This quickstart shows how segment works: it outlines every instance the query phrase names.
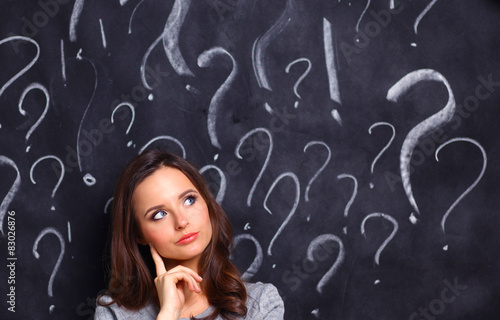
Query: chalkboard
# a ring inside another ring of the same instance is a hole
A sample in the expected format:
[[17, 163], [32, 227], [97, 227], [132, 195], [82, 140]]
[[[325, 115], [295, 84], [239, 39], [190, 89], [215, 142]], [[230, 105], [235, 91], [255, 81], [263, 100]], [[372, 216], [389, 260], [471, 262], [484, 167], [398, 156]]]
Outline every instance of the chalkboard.
[[383, 1], [219, 0], [7, 1], [0, 1], [0, 247], [1, 319], [92, 319], [96, 297], [107, 285], [105, 252], [114, 184], [127, 161], [143, 149], [158, 147], [179, 154], [197, 164], [234, 225], [235, 243], [232, 259], [247, 280], [274, 283], [285, 302], [285, 319], [495, 319], [500, 312], [499, 203], [500, 153], [500, 7], [496, 1], [390, 0]]

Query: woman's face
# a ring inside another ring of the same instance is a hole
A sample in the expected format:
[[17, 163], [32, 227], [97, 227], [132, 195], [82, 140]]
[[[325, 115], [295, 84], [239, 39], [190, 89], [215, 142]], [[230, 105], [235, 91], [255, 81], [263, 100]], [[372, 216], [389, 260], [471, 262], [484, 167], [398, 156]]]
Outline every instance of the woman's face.
[[136, 220], [142, 236], [137, 241], [142, 244], [151, 243], [165, 260], [168, 268], [180, 264], [184, 264], [193, 262], [197, 263], [202, 253], [209, 243], [212, 236], [212, 229], [207, 205], [202, 196], [188, 178], [180, 170], [170, 167], [161, 167], [141, 182], [136, 188], [132, 196], [132, 203]]

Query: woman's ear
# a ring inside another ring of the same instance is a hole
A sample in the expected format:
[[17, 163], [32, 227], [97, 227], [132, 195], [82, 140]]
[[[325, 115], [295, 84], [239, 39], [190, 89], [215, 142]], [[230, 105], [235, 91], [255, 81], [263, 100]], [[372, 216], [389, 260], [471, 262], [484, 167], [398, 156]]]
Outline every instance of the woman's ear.
[[136, 237], [136, 242], [142, 245], [146, 245], [150, 242], [148, 241], [146, 241], [142, 235], [142, 233], [136, 226], [135, 232], [137, 236]]

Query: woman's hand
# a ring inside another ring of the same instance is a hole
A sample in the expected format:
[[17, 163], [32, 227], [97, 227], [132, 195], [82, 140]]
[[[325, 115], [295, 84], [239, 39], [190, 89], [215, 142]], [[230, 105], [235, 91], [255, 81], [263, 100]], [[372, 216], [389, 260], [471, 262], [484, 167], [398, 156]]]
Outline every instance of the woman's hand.
[[185, 295], [184, 291], [186, 287], [193, 292], [199, 293], [202, 292], [198, 283], [202, 281], [202, 279], [195, 271], [183, 266], [177, 266], [167, 271], [163, 259], [151, 243], [150, 248], [155, 265], [157, 276], [154, 281], [158, 294], [160, 305], [160, 312], [156, 320], [171, 319], [179, 319], [181, 315], [185, 300]]

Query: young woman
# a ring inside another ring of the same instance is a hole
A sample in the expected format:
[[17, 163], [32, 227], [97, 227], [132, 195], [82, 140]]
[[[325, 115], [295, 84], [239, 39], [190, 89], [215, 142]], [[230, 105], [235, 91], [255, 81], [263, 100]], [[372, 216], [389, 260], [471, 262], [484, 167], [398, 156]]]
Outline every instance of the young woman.
[[[155, 150], [148, 150], [131, 160], [122, 173], [115, 189], [112, 213], [111, 256], [111, 275], [107, 294], [99, 298], [94, 319], [153, 319], [162, 320], [195, 318], [200, 319], [283, 319], [284, 308], [282, 299], [273, 285], [260, 283], [243, 283], [236, 268], [229, 260], [229, 249], [232, 243], [232, 228], [229, 220], [210, 192], [198, 170], [184, 159], [172, 154]], [[148, 247], [156, 270], [150, 271], [146, 263], [148, 252], [143, 249]]]

